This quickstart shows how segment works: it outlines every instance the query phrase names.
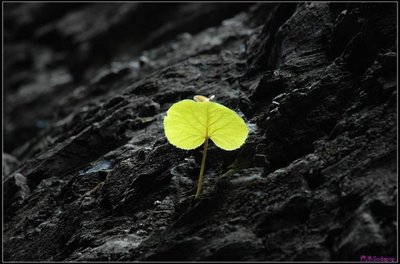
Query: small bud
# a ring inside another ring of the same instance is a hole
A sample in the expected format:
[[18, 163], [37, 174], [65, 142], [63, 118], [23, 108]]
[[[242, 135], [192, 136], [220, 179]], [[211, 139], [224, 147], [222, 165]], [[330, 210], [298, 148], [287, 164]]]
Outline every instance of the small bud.
[[195, 95], [194, 98], [195, 101], [198, 102], [209, 102], [210, 100], [210, 99], [204, 96], [200, 95]]

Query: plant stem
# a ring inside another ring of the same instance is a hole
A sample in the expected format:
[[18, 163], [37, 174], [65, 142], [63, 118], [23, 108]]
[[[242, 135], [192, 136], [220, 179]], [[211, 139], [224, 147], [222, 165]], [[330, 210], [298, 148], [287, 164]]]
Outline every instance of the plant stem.
[[204, 174], [205, 167], [205, 163], [207, 154], [208, 144], [208, 138], [209, 140], [208, 136], [205, 141], [204, 146], [202, 158], [201, 167], [198, 181], [198, 185], [197, 192], [195, 198], [195, 199], [199, 199], [198, 198], [201, 192], [202, 183], [202, 179]]

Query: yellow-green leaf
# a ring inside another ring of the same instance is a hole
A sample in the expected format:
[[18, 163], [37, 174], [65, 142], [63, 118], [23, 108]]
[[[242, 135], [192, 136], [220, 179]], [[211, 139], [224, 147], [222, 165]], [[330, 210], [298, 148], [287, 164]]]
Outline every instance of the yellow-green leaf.
[[243, 119], [234, 111], [218, 103], [206, 101], [195, 102], [195, 101], [186, 99], [172, 105], [167, 112], [167, 115], [164, 119], [164, 127], [166, 136], [171, 144], [179, 148], [187, 150], [196, 148], [203, 144], [207, 136], [219, 147], [225, 150], [233, 150], [239, 148], [246, 140], [248, 133], [247, 127]]

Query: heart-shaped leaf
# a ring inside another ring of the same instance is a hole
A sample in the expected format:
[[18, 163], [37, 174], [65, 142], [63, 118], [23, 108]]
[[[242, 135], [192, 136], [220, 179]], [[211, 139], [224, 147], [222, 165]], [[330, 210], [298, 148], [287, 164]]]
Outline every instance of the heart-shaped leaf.
[[198, 102], [186, 99], [172, 105], [167, 112], [167, 115], [164, 119], [164, 123], [165, 133], [167, 138], [171, 144], [179, 148], [187, 150], [194, 149], [203, 144], [208, 137], [219, 147], [225, 150], [233, 150], [239, 148], [246, 140], [248, 133], [247, 127], [243, 119], [234, 111], [220, 104], [204, 100]]

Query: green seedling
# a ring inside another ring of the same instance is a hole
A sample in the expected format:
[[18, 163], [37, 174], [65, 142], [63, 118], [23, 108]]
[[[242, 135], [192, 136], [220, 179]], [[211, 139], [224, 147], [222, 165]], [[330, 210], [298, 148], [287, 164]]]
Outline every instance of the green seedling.
[[171, 144], [181, 149], [188, 150], [195, 149], [204, 143], [203, 152], [197, 190], [195, 198], [199, 198], [201, 191], [207, 153], [209, 138], [220, 148], [229, 151], [239, 148], [244, 144], [248, 134], [248, 129], [243, 119], [234, 111], [222, 105], [215, 102], [211, 102], [209, 98], [200, 95], [196, 95], [193, 100], [186, 99], [172, 105], [169, 109], [164, 119], [164, 128], [166, 137]]

